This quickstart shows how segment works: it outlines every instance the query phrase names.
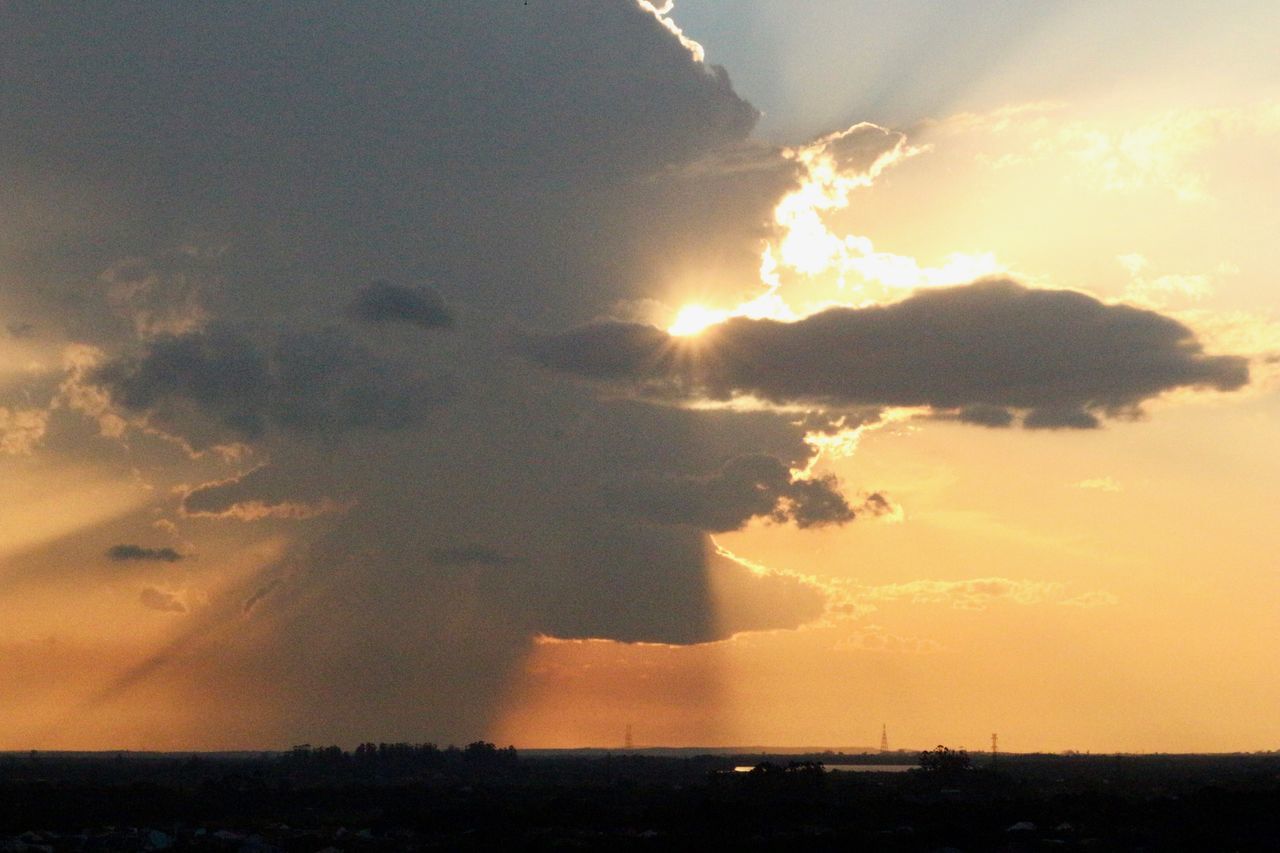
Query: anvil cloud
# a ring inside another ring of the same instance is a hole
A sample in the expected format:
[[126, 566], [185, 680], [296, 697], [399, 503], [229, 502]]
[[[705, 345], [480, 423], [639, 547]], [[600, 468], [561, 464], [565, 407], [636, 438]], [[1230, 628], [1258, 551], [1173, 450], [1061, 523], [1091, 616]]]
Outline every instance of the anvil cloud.
[[[998, 280], [923, 292], [886, 307], [832, 307], [792, 323], [734, 318], [683, 340], [649, 325], [608, 320], [703, 296], [722, 306], [760, 290], [762, 241], [780, 236], [776, 207], [802, 184], [807, 165], [751, 135], [760, 113], [648, 4], [608, 3], [298, 5], [156, 4], [0, 4], [0, 327], [0, 483], [34, 522], [0, 531], [0, 594], [16, 611], [1, 627], [0, 679], [20, 686], [0, 697], [0, 747], [159, 745], [245, 747], [387, 739], [469, 741], [488, 733], [538, 637], [695, 646], [815, 624], [830, 615], [833, 589], [806, 571], [757, 567], [719, 547], [710, 535], [764, 527], [813, 541], [903, 515], [875, 483], [850, 482], [825, 468], [815, 435], [874, 425], [878, 406], [931, 406], [940, 415], [989, 425], [1090, 426], [1176, 388], [1238, 389], [1249, 377], [1242, 359], [1205, 353], [1187, 325], [1157, 313]], [[822, 137], [836, 169], [857, 171], [856, 187], [905, 145], [906, 134], [862, 125]], [[696, 404], [742, 396], [777, 404], [748, 410]]]

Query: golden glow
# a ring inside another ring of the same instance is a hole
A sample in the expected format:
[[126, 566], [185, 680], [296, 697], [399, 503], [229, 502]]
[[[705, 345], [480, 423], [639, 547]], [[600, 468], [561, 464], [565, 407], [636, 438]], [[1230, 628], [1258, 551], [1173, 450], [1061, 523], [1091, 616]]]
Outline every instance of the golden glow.
[[[624, 723], [643, 720], [660, 677], [684, 684], [714, 652], [719, 689], [702, 695], [677, 690], [667, 696], [696, 722], [717, 718], [720, 743], [874, 745], [886, 719], [895, 745], [979, 744], [997, 725], [1013, 749], [1192, 750], [1256, 749], [1275, 742], [1280, 685], [1259, 676], [1280, 666], [1274, 644], [1262, 642], [1274, 624], [1276, 527], [1269, 523], [1280, 475], [1274, 381], [1280, 346], [1270, 271], [1280, 264], [1276, 242], [1274, 127], [1262, 127], [1275, 108], [1175, 117], [1076, 113], [1035, 104], [941, 121], [926, 128], [929, 152], [893, 161], [893, 184], [840, 174], [825, 145], [795, 158], [806, 168], [801, 185], [778, 205], [774, 233], [761, 250], [762, 296], [740, 305], [678, 314], [679, 328], [698, 331], [768, 303], [768, 316], [792, 320], [831, 304], [891, 303], [915, 288], [957, 283], [1010, 270], [1032, 285], [1076, 288], [1172, 313], [1198, 331], [1210, 351], [1254, 355], [1254, 385], [1228, 408], [1201, 393], [1199, 406], [1161, 406], [1150, 421], [1083, 433], [994, 430], [921, 420], [919, 410], [892, 410], [877, 423], [805, 436], [815, 453], [795, 475], [836, 474], [848, 496], [882, 491], [896, 511], [836, 528], [802, 530], [761, 521], [715, 537], [716, 552], [759, 577], [803, 577], [822, 587], [831, 602], [824, 617], [800, 629], [743, 633], [707, 648], [663, 651], [613, 644], [540, 647], [503, 731], [528, 744], [572, 744], [572, 729], [599, 732], [587, 742], [620, 742]], [[1190, 496], [1199, 511], [1196, 525], [1171, 525]], [[672, 732], [680, 715], [669, 703], [655, 719]]]
[[[732, 308], [717, 309], [693, 303], [680, 308], [666, 330], [674, 336], [693, 336], [734, 316], [791, 322], [835, 305], [856, 305], [891, 302], [905, 297], [913, 288], [962, 284], [1007, 270], [992, 252], [950, 252], [939, 266], [923, 265], [914, 257], [877, 250], [868, 236], [835, 233], [829, 218], [849, 208], [852, 192], [870, 187], [881, 173], [928, 150], [923, 147], [908, 145], [904, 136], [864, 122], [820, 139], [809, 145], [784, 152], [802, 166], [802, 182], [779, 201], [774, 210], [776, 236], [763, 242], [759, 274], [765, 292]], [[865, 167], [841, 166], [833, 149], [865, 136], [873, 155]]]
[[[235, 747], [262, 737], [252, 727], [279, 712], [265, 707], [262, 684], [233, 693], [201, 683], [216, 662], [198, 671], [188, 669], [198, 647], [209, 654], [208, 638], [246, 631], [239, 616], [239, 602], [263, 570], [282, 559], [287, 542], [277, 535], [246, 544], [229, 535], [219, 553], [206, 552], [179, 576], [138, 576], [139, 569], [95, 573], [90, 559], [74, 578], [29, 574], [19, 587], [4, 590], [10, 605], [0, 632], [0, 678], [14, 688], [0, 697], [0, 710], [7, 722], [0, 748], [85, 749], [103, 748], [172, 749]], [[201, 718], [226, 697], [226, 719], [246, 716], [238, 731], [207, 731]], [[139, 603], [139, 594], [152, 586], [184, 604], [185, 611], [152, 610]], [[56, 557], [64, 547], [55, 543], [44, 558]]]
[[722, 644], [675, 646], [660, 644], [630, 644], [598, 639], [563, 640], [547, 639], [534, 643], [510, 691], [504, 712], [487, 735], [493, 741], [531, 747], [623, 747], [628, 724], [632, 724], [634, 745], [698, 745], [724, 743], [733, 740], [724, 721]]
[[67, 466], [59, 470], [42, 465], [34, 465], [24, 472], [10, 469], [0, 481], [0, 500], [5, 508], [5, 519], [0, 534], [0, 559], [67, 536], [74, 532], [124, 515], [143, 505], [150, 496], [145, 488], [136, 483], [102, 476], [95, 471], [76, 466]]
[[719, 323], [731, 316], [731, 312], [707, 308], [700, 305], [687, 305], [680, 309], [667, 329], [668, 334], [681, 337], [697, 335], [708, 327]]
[[[1002, 272], [1006, 269], [993, 252], [948, 252], [939, 266], [924, 265], [915, 257], [877, 250], [869, 236], [837, 233], [831, 218], [849, 208], [853, 192], [870, 188], [881, 173], [929, 151], [927, 146], [908, 145], [905, 136], [863, 123], [790, 152], [790, 156], [804, 167], [804, 178], [799, 187], [781, 199], [773, 215], [781, 236], [765, 248], [761, 278], [774, 289], [781, 288], [786, 274], [788, 288], [810, 292], [808, 314], [830, 303], [859, 304], [896, 301], [915, 288], [954, 285]], [[841, 167], [831, 149], [861, 135], [881, 150], [865, 168]]]
[[[1164, 311], [1194, 327], [1210, 351], [1250, 355], [1256, 381], [1228, 407], [1196, 390], [1170, 395], [1151, 421], [1080, 433], [991, 430], [921, 419], [919, 410], [889, 410], [873, 423], [805, 434], [811, 453], [792, 476], [837, 475], [852, 506], [873, 490], [892, 502], [892, 515], [861, 514], [853, 524], [802, 530], [762, 520], [713, 539], [707, 585], [720, 627], [803, 620], [810, 589], [825, 595], [826, 610], [802, 626], [753, 631], [695, 646], [545, 639], [533, 642], [490, 739], [525, 746], [620, 746], [630, 721], [637, 744], [874, 746], [886, 719], [895, 746], [976, 745], [997, 727], [1011, 750], [1252, 750], [1277, 744], [1280, 654], [1274, 641], [1280, 469], [1280, 321], [1275, 312], [1273, 271], [1280, 266], [1280, 170], [1275, 166], [1280, 112], [1273, 101], [1237, 108], [1150, 113], [1126, 105], [1113, 113], [1032, 104], [922, 124], [918, 143], [864, 124], [786, 152], [800, 173], [795, 189], [779, 200], [760, 252], [758, 296], [741, 301], [690, 288], [674, 317], [657, 305], [645, 316], [681, 338], [676, 357], [699, 358], [696, 336], [735, 317], [791, 322], [833, 305], [888, 304], [917, 288], [955, 284], [1011, 270], [1033, 285], [1077, 288]], [[58, 395], [0, 409], [0, 581], [7, 583], [0, 629], [0, 748], [238, 748], [288, 745], [301, 717], [282, 684], [222, 650], [269, 640], [274, 613], [264, 606], [245, 617], [249, 593], [274, 583], [288, 543], [269, 531], [275, 521], [342, 509], [334, 502], [241, 504], [223, 520], [180, 516], [172, 481], [204, 482], [219, 460], [181, 458], [123, 420], [89, 378], [103, 354], [70, 346]], [[160, 543], [161, 512], [177, 517], [194, 558], [177, 565], [108, 566], [102, 551], [115, 542]], [[0, 381], [54, 369], [54, 341], [0, 336]], [[100, 446], [57, 428], [67, 412], [87, 416], [112, 443]], [[703, 50], [670, 22], [670, 5], [639, 1], [700, 62]], [[146, 609], [138, 599], [149, 586], [180, 599], [187, 612]], [[700, 404], [748, 411], [773, 404], [744, 397]], [[883, 147], [858, 160], [846, 152], [858, 133]], [[138, 331], [180, 327], [186, 315], [145, 318]], [[384, 721], [372, 714], [365, 735], [382, 738]], [[297, 591], [298, 602], [321, 601], [320, 589]], [[152, 663], [148, 677], [110, 691]], [[82, 443], [71, 456], [57, 456], [71, 438]], [[1196, 395], [1202, 406], [1171, 405]]]
[[667, 330], [670, 335], [684, 337], [696, 335], [713, 326], [735, 317], [754, 319], [768, 319], [783, 322], [792, 322], [800, 318], [773, 288], [769, 288], [766, 292], [731, 309], [715, 309], [700, 305], [686, 305], [677, 312]]

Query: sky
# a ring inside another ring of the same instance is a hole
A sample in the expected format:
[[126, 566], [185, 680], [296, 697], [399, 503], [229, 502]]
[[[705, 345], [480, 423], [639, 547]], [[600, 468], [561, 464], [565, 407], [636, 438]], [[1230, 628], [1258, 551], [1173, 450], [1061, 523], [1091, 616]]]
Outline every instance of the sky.
[[985, 746], [994, 731], [1007, 751], [1230, 751], [1276, 749], [1280, 532], [1280, 329], [1273, 271], [1280, 266], [1280, 65], [1274, 3], [734, 2], [530, 3], [311, 5], [150, 4], [0, 8], [0, 737], [0, 749], [271, 749], [302, 743], [489, 740], [536, 748], [648, 745], [877, 746], [883, 725], [893, 747]]

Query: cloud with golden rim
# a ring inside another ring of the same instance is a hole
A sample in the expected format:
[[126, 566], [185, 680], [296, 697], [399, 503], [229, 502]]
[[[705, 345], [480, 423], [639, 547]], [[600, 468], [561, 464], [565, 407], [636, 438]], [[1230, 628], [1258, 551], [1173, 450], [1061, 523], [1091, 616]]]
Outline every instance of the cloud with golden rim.
[[685, 342], [655, 328], [634, 323], [604, 322], [528, 339], [527, 351], [535, 362], [565, 373], [668, 395], [722, 399], [748, 394], [771, 402], [842, 406], [924, 406], [961, 412], [961, 418], [993, 427], [1009, 424], [1012, 410], [1023, 412], [1025, 428], [1093, 428], [1102, 416], [1132, 416], [1146, 400], [1182, 387], [1235, 390], [1248, 383], [1248, 363], [1241, 357], [1206, 354], [1190, 329], [1173, 319], [1148, 310], [1107, 304], [1080, 292], [1029, 288], [1008, 280], [986, 280], [963, 286], [924, 290], [898, 303], [864, 308], [829, 308], [792, 323], [734, 317]]

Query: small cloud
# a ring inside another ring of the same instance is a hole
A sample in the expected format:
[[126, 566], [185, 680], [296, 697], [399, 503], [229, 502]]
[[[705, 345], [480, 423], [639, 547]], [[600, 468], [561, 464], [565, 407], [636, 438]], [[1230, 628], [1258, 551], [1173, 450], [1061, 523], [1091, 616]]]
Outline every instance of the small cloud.
[[1059, 602], [1062, 606], [1085, 607], [1112, 606], [1118, 603], [1118, 597], [1112, 593], [1103, 590], [1087, 591], [1073, 598]]
[[914, 604], [948, 604], [956, 609], [981, 610], [996, 602], [1004, 601], [1025, 605], [1037, 604], [1051, 600], [1060, 593], [1062, 586], [1060, 582], [1010, 579], [999, 577], [984, 577], [957, 581], [921, 580], [865, 588], [860, 597], [869, 601], [908, 601]]
[[10, 337], [17, 339], [24, 339], [32, 337], [37, 327], [33, 323], [20, 321], [18, 322], [10, 322], [5, 327]]
[[1179, 302], [1199, 302], [1212, 295], [1214, 290], [1210, 276], [1203, 274], [1166, 274], [1151, 279], [1137, 278], [1126, 287], [1122, 295], [1126, 301], [1153, 308], [1168, 308]]
[[187, 611], [186, 607], [176, 594], [163, 591], [153, 587], [147, 587], [142, 590], [139, 599], [140, 603], [145, 607], [159, 611], [183, 613]]
[[407, 287], [380, 281], [362, 287], [348, 309], [357, 319], [376, 324], [403, 323], [426, 329], [439, 328], [446, 329], [454, 327], [454, 320], [440, 295], [433, 290], [423, 287]]
[[247, 617], [263, 599], [280, 585], [281, 581], [278, 577], [262, 585], [246, 598], [242, 605], [242, 615]]
[[887, 521], [900, 522], [906, 519], [902, 506], [892, 501], [882, 493], [874, 492], [867, 495], [855, 509], [855, 514], [860, 517], [866, 515], [881, 518]]
[[881, 625], [868, 625], [859, 630], [842, 638], [835, 644], [834, 649], [840, 651], [875, 652], [907, 654], [929, 654], [941, 651], [943, 647], [936, 641], [928, 638], [892, 634]]
[[1129, 253], [1117, 256], [1117, 260], [1124, 269], [1132, 276], [1137, 276], [1144, 269], [1148, 266], [1149, 262], [1144, 256], [1138, 253]]
[[177, 526], [172, 520], [165, 518], [160, 518], [152, 522], [152, 527], [165, 532], [176, 538], [180, 535]]
[[48, 425], [50, 411], [46, 409], [35, 409], [13, 410], [0, 406], [0, 453], [15, 455], [29, 455], [43, 441]]
[[134, 544], [117, 544], [107, 550], [104, 556], [113, 561], [149, 561], [176, 562], [185, 558], [186, 556], [169, 547], [153, 548], [144, 547]]
[[1103, 477], [1086, 479], [1074, 484], [1075, 488], [1108, 492], [1119, 492], [1123, 490], [1122, 485], [1111, 477]]
[[[1200, 302], [1214, 293], [1213, 276], [1203, 273], [1190, 274], [1180, 273], [1151, 276], [1144, 274], [1150, 264], [1143, 255], [1127, 254], [1117, 258], [1131, 279], [1121, 295], [1125, 301], [1151, 309], [1167, 309], [1179, 304]], [[1238, 273], [1238, 269], [1224, 262], [1216, 268], [1214, 275], [1228, 275]]]

